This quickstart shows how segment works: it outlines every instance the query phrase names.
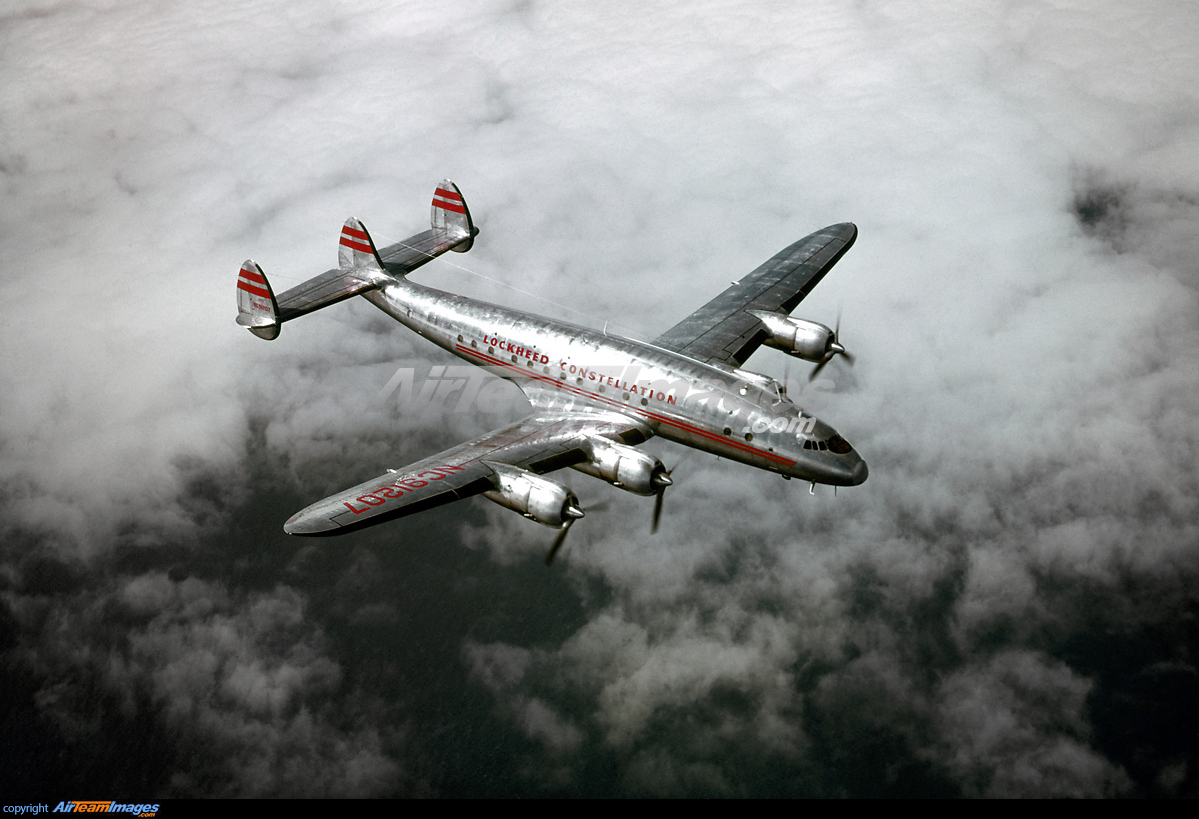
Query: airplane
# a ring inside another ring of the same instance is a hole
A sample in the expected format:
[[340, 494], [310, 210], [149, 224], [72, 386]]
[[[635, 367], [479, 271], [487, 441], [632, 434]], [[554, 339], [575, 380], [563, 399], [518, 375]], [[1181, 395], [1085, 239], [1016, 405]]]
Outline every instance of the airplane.
[[345, 221], [339, 241], [338, 266], [277, 296], [261, 268], [251, 259], [242, 264], [237, 282], [238, 324], [267, 341], [279, 337], [281, 324], [357, 295], [441, 348], [517, 383], [532, 406], [532, 413], [511, 424], [318, 501], [287, 519], [283, 530], [297, 536], [338, 536], [478, 494], [558, 532], [545, 562], [551, 563], [572, 524], [586, 514], [573, 490], [544, 475], [568, 467], [635, 494], [655, 498], [652, 529], [656, 531], [672, 470], [635, 446], [654, 436], [814, 485], [856, 486], [868, 478], [867, 463], [841, 435], [787, 398], [784, 383], [740, 368], [762, 344], [817, 365], [814, 373], [838, 355], [853, 363], [833, 328], [789, 315], [853, 244], [858, 230], [852, 223], [832, 224], [790, 245], [651, 342], [637, 341], [437, 290], [409, 280], [409, 273], [447, 251], [468, 252], [478, 233], [460, 189], [448, 179], [437, 186], [431, 205], [430, 229], [378, 251], [366, 227], [354, 217]]

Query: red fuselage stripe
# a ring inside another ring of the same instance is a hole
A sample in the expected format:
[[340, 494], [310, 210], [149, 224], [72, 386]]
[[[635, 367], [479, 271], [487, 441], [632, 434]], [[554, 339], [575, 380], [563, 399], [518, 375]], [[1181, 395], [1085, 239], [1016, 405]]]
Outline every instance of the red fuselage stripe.
[[477, 350], [461, 345], [456, 345], [457, 350], [537, 380], [552, 384], [557, 388], [577, 395], [609, 404], [623, 411], [631, 410], [635, 413], [656, 420], [661, 423], [695, 434], [757, 456], [785, 465], [793, 465], [795, 461], [766, 452], [731, 438], [646, 409], [637, 409], [587, 391], [574, 388], [556, 379], [518, 367], [503, 360], [491, 357]]

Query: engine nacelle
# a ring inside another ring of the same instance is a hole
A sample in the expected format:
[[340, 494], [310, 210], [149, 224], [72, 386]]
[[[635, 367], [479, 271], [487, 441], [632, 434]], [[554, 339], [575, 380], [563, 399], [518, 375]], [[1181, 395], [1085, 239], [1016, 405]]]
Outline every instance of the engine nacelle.
[[825, 358], [832, 350], [831, 345], [835, 340], [833, 330], [819, 323], [763, 311], [747, 310], [764, 324], [771, 335], [764, 343], [768, 346], [773, 347], [808, 361], [818, 362]]
[[562, 485], [515, 466], [494, 462], [484, 461], [494, 471], [493, 484], [497, 487], [482, 493], [484, 497], [500, 505], [513, 510], [544, 525], [559, 528], [571, 520], [583, 517], [584, 513], [575, 494]]
[[661, 478], [667, 470], [658, 458], [628, 446], [597, 437], [588, 440], [589, 461], [573, 465], [573, 468], [583, 473], [606, 481], [614, 486], [639, 495], [648, 496], [657, 494], [665, 484]]

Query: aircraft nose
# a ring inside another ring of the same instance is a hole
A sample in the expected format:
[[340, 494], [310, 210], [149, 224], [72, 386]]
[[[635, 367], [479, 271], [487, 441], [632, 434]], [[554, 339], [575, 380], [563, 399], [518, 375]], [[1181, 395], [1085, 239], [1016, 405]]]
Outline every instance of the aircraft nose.
[[865, 460], [860, 460], [851, 472], [850, 481], [850, 485], [856, 486], [865, 482], [868, 476], [868, 468]]

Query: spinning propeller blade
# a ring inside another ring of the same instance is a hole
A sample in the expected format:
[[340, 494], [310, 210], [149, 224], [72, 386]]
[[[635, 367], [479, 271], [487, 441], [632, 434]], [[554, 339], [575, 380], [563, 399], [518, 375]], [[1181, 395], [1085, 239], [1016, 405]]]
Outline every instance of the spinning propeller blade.
[[657, 490], [655, 496], [655, 503], [652, 522], [651, 534], [656, 534], [659, 524], [663, 506], [665, 491], [667, 487], [671, 486], [673, 482], [670, 476], [673, 471], [677, 468], [678, 464], [674, 468], [665, 471], [654, 476], [653, 482]]
[[813, 370], [809, 376], [809, 381], [814, 380], [821, 370], [837, 355], [841, 355], [850, 366], [854, 365], [855, 359], [839, 342], [839, 331], [841, 315], [839, 310], [836, 323], [826, 353]]
[[572, 500], [568, 503], [563, 511], [566, 518], [559, 531], [546, 557], [545, 562], [547, 566], [551, 565], [556, 555], [561, 548], [568, 532], [576, 520], [585, 516], [584, 510]]

